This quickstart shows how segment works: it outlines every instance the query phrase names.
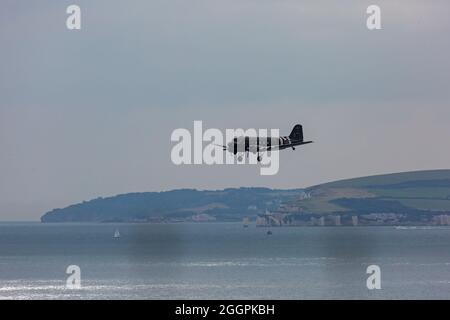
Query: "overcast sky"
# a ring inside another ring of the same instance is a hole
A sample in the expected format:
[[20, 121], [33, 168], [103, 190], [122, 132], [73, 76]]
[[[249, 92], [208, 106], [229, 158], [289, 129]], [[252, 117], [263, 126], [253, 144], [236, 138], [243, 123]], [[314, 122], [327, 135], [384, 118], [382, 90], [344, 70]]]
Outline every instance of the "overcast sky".
[[[450, 167], [450, 36], [450, 1], [360, 1], [241, 0], [63, 1], [29, 1], [5, 0], [0, 3], [0, 220], [37, 220], [45, 211], [98, 197], [130, 192], [157, 191], [179, 188], [214, 189], [237, 186], [265, 186], [273, 188], [297, 188], [337, 179], [392, 172]], [[174, 166], [170, 160], [172, 130], [182, 127], [192, 130], [194, 120], [203, 120], [204, 127], [231, 128], [279, 128], [281, 134], [289, 134], [295, 122], [303, 124], [306, 138], [316, 143], [280, 153], [280, 172], [274, 176], [260, 176], [258, 166]], [[82, 31], [66, 30], [66, 7], [75, 2], [82, 11]], [[382, 9], [382, 30], [370, 31], [366, 28], [366, 7], [377, 3]]]

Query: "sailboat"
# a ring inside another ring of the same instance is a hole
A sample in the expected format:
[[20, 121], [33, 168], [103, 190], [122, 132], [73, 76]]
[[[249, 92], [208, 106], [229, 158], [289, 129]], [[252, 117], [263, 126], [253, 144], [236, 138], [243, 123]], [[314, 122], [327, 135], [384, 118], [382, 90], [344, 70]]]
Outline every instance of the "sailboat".
[[120, 238], [120, 233], [118, 229], [116, 229], [114, 234], [113, 238], [116, 239]]

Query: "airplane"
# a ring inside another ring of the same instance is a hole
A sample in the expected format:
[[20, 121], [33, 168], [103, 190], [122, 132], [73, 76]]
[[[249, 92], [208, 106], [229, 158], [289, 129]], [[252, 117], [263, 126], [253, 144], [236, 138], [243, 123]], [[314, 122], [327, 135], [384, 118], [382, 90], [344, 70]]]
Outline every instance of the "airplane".
[[236, 137], [225, 146], [219, 145], [218, 146], [222, 147], [224, 151], [228, 151], [238, 157], [238, 161], [240, 162], [244, 159], [240, 153], [246, 153], [247, 157], [250, 152], [257, 154], [257, 160], [259, 163], [262, 159], [261, 153], [269, 151], [277, 151], [289, 148], [295, 149], [296, 146], [312, 143], [314, 141], [304, 141], [302, 125], [296, 123], [289, 136], [273, 137], [251, 137], [247, 136], [243, 137]]

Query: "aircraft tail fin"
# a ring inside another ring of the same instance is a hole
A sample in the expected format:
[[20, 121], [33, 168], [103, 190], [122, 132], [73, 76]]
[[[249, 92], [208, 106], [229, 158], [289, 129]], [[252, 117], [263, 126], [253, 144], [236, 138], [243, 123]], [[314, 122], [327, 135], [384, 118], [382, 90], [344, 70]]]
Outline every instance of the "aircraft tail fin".
[[295, 125], [292, 131], [289, 136], [290, 139], [293, 140], [299, 141], [303, 141], [303, 132], [302, 125], [298, 124], [296, 125]]

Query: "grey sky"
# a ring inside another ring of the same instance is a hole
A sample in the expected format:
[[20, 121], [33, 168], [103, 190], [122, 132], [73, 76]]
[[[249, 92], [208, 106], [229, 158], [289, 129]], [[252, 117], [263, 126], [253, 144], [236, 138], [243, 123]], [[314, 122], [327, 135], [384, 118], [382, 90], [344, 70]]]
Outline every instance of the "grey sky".
[[[185, 187], [213, 189], [234, 186], [302, 187], [335, 179], [389, 172], [450, 167], [450, 150], [447, 146], [450, 135], [450, 37], [450, 3], [446, 1], [292, 1], [261, 0], [193, 1], [7, 1], [0, 3], [0, 220], [37, 220], [46, 210], [101, 196], [137, 191], [157, 191]], [[232, 128], [279, 128], [282, 134], [288, 134], [295, 123], [303, 123], [306, 137], [317, 142], [291, 152], [282, 152], [279, 175], [260, 176], [258, 167], [220, 166], [174, 166], [170, 160], [170, 135], [173, 129], [183, 127], [191, 129], [194, 120], [203, 120], [205, 127]], [[68, 31], [65, 27], [65, 8], [74, 2], [82, 8], [82, 31]], [[369, 4], [379, 4], [382, 10], [382, 31], [367, 31], [365, 10]]]

